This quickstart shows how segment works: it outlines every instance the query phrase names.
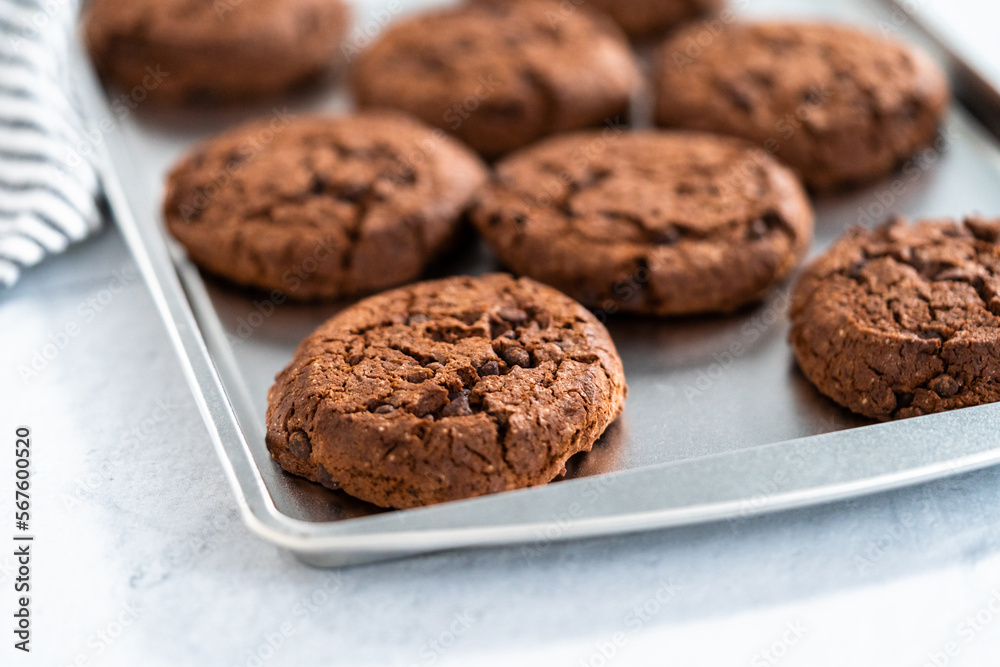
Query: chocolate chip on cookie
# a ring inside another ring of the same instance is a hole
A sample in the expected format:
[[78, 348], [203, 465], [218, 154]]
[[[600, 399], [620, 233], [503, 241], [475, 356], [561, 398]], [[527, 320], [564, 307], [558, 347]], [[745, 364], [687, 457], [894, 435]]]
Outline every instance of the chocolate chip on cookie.
[[643, 131], [626, 133], [592, 132], [556, 137], [512, 155], [498, 164], [495, 179], [481, 196], [471, 216], [495, 252], [513, 271], [549, 283], [591, 307], [612, 313], [620, 311], [664, 315], [731, 311], [757, 299], [789, 273], [807, 251], [812, 238], [813, 214], [803, 189], [793, 174], [750, 143], [737, 139], [697, 133]]
[[324, 118], [277, 119], [250, 124], [203, 143], [175, 167], [169, 177], [163, 212], [170, 230], [198, 264], [237, 283], [281, 292], [294, 299], [336, 298], [374, 291], [417, 279], [429, 261], [449, 245], [473, 193], [487, 179], [486, 168], [473, 153], [448, 136], [395, 112], [374, 112], [352, 116]]
[[588, 310], [555, 290], [526, 279], [497, 274], [475, 278], [457, 277], [415, 284], [369, 298], [339, 313], [305, 340], [268, 394], [267, 446], [282, 468], [383, 507], [407, 508], [543, 484], [560, 475], [568, 458], [590, 447], [622, 411], [626, 392], [621, 362], [606, 330]]
[[807, 269], [793, 292], [791, 341], [802, 372], [824, 394], [853, 411], [877, 419], [901, 418], [1000, 401], [1000, 221], [970, 218], [959, 224], [949, 221], [928, 221], [910, 225], [898, 219], [874, 231], [854, 229]]
[[863, 184], [887, 175], [934, 140], [949, 99], [948, 84], [939, 67], [917, 48], [847, 27], [815, 23], [740, 23], [726, 26], [722, 32], [703, 38], [704, 27], [696, 25], [678, 31], [663, 46], [658, 57], [656, 121], [662, 126], [731, 134], [753, 141], [796, 170], [808, 186], [822, 191]]
[[631, 95], [642, 80], [635, 59], [619, 29], [606, 18], [577, 11], [564, 14], [559, 2], [548, 1], [525, 3], [474, 4], [434, 11], [393, 24], [358, 60], [351, 82], [360, 105], [391, 107], [407, 111], [427, 123], [453, 133], [482, 154], [494, 157], [547, 135], [616, 120], [619, 124], [625, 122]]
[[342, 0], [245, 0], [208, 2], [204, 0], [95, 0], [88, 4], [84, 16], [86, 42], [96, 65], [105, 77], [141, 100], [172, 103], [195, 102], [227, 102], [275, 94], [304, 83], [332, 67], [338, 59], [337, 50], [350, 22], [347, 9]]

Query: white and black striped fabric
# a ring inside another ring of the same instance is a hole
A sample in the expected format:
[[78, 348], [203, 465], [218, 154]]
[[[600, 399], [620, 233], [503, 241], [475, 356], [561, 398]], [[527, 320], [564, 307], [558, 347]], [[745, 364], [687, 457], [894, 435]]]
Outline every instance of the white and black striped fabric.
[[99, 208], [99, 180], [94, 165], [85, 157], [91, 154], [68, 68], [71, 40], [75, 39], [79, 0], [0, 0], [0, 291], [16, 283], [22, 271], [98, 230], [102, 219]]

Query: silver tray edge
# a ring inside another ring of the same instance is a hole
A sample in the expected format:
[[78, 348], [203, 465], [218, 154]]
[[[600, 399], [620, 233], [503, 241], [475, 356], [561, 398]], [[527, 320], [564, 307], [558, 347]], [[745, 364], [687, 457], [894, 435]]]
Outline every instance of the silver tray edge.
[[[108, 205], [145, 280], [171, 340], [246, 524], [253, 532], [316, 566], [342, 566], [451, 548], [556, 541], [640, 531], [714, 521], [737, 522], [764, 513], [846, 499], [920, 483], [1000, 463], [1000, 404], [821, 435], [636, 470], [629, 470], [433, 507], [323, 524], [295, 520], [279, 512], [272, 501], [232, 405], [244, 398], [227, 393], [223, 377], [238, 377], [232, 358], [210, 353], [228, 345], [194, 268], [182, 257], [173, 258], [159, 225], [140, 225], [134, 216], [129, 194], [129, 169], [116, 169], [134, 161], [120, 132], [110, 131], [96, 147]], [[83, 104], [90, 119], [112, 117], [101, 85], [81, 44], [74, 58]], [[910, 449], [910, 456], [883, 458], [879, 442]], [[582, 502], [592, 488], [603, 502]], [[739, 480], [737, 484], [719, 485], [719, 479]], [[809, 465], [788, 463], [809, 460]]]

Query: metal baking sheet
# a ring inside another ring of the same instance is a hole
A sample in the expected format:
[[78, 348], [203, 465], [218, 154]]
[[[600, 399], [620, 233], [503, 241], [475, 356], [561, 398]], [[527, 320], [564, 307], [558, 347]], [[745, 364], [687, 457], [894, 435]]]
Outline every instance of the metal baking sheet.
[[[279, 104], [224, 112], [155, 112], [141, 107], [124, 115], [83, 64], [84, 98], [94, 128], [105, 127], [94, 146], [104, 159], [108, 201], [161, 310], [248, 525], [258, 533], [317, 565], [341, 565], [453, 547], [571, 538], [723, 519], [738, 521], [756, 513], [849, 497], [1000, 463], [1000, 404], [878, 425], [847, 412], [818, 394], [796, 369], [787, 340], [788, 281], [764, 303], [735, 316], [670, 319], [612, 317], [607, 324], [623, 358], [630, 392], [625, 412], [589, 453], [573, 458], [567, 479], [542, 487], [413, 510], [388, 512], [282, 472], [266, 452], [263, 435], [266, 394], [276, 372], [287, 364], [298, 341], [345, 304], [305, 305], [272, 302], [266, 294], [243, 290], [202, 275], [164, 234], [159, 207], [167, 169], [195, 142], [251, 117], [350, 110], [350, 102], [339, 85]], [[958, 105], [949, 114], [938, 144], [917, 156], [901, 172], [860, 192], [818, 200], [814, 256], [851, 225], [875, 225], [892, 212], [915, 217], [1000, 214], [1000, 150], [992, 137]], [[847, 0], [822, 4], [800, 0], [733, 0], [740, 15], [832, 18], [923, 41], [909, 15], [891, 15], [886, 5]], [[503, 268], [471, 235], [464, 252], [442, 260], [427, 274], [480, 273]], [[356, 3], [357, 24], [367, 32], [380, 25], [396, 3]], [[405, 2], [401, 14], [441, 3]]]

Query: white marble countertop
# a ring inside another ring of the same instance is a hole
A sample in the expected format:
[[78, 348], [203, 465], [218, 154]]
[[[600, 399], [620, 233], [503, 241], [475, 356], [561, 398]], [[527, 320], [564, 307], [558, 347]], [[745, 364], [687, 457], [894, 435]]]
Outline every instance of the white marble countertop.
[[740, 522], [549, 546], [528, 559], [520, 547], [454, 552], [338, 571], [314, 570], [251, 534], [244, 525], [150, 297], [115, 229], [32, 271], [0, 303], [0, 344], [3, 350], [0, 423], [5, 453], [0, 456], [0, 517], [13, 514], [14, 430], [22, 424], [32, 427], [33, 471], [32, 653], [24, 655], [12, 648], [14, 548], [0, 547], [1, 665], [182, 665], [257, 666], [534, 664], [601, 667], [607, 665], [995, 665], [1000, 649], [1000, 469], [990, 469], [892, 493]]

